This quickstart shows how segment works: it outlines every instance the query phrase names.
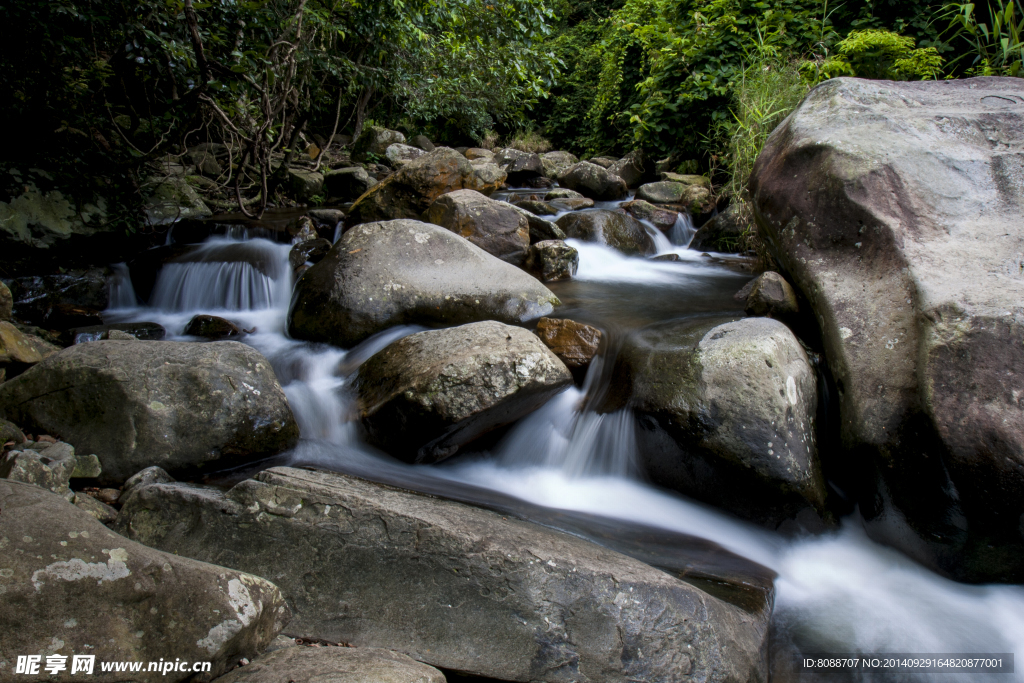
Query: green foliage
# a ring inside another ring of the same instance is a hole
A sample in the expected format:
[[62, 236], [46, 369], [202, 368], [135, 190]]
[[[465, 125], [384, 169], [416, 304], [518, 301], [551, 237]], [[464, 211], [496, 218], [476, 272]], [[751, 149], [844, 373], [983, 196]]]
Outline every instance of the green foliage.
[[979, 20], [975, 3], [961, 3], [946, 5], [944, 16], [950, 20], [948, 31], [951, 41], [966, 43], [968, 50], [954, 61], [970, 59], [966, 75], [1004, 76], [1024, 76], [1021, 70], [1024, 59], [1024, 12], [1018, 12], [1018, 3], [1013, 0], [991, 0], [989, 7], [989, 22]]
[[[938, 78], [942, 69], [943, 59], [935, 47], [915, 49], [915, 39], [881, 29], [852, 30], [846, 38], [836, 45], [836, 56], [821, 65], [821, 72], [828, 77], [847, 75], [873, 79], [892, 80], [921, 80]], [[811, 70], [805, 65], [804, 74]]]

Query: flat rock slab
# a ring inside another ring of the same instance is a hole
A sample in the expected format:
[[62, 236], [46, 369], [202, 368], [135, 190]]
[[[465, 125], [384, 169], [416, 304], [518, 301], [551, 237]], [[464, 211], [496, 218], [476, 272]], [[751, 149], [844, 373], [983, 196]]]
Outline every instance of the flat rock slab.
[[348, 231], [323, 260], [311, 267], [297, 284], [289, 318], [289, 334], [296, 339], [329, 343], [346, 349], [387, 328], [402, 324], [441, 326], [456, 325], [490, 319], [511, 324], [522, 324], [549, 314], [560, 302], [550, 290], [521, 270], [501, 260], [445, 228], [411, 219], [362, 224]]
[[136, 489], [125, 504], [118, 523], [131, 537], [164, 550], [275, 577], [294, 609], [288, 635], [397, 650], [432, 665], [510, 681], [592, 682], [603, 681], [763, 681], [766, 677], [765, 650], [768, 622], [763, 612], [749, 613], [636, 560], [572, 536], [462, 504], [402, 491], [338, 474], [275, 467], [225, 493], [165, 484]]
[[[263, 651], [289, 619], [283, 596], [273, 584], [261, 578], [155, 550], [113, 533], [89, 514], [58, 496], [33, 485], [0, 480], [0, 593], [0, 623], [4, 624], [0, 645], [0, 678], [18, 681], [13, 669], [19, 656], [39, 654], [45, 667], [46, 655], [66, 655], [66, 670], [45, 680], [70, 681], [93, 680], [101, 682], [211, 680], [243, 658], [251, 658]], [[123, 661], [148, 663], [177, 658], [189, 662], [211, 662], [211, 670], [193, 679], [193, 672], [102, 673], [101, 662]], [[74, 654], [95, 656], [93, 675], [71, 674]]]
[[14, 422], [37, 433], [58, 434], [75, 445], [80, 452], [97, 454], [102, 466], [101, 482], [119, 484], [146, 466], [159, 465], [171, 473], [216, 467], [225, 468], [272, 455], [294, 446], [299, 437], [297, 425], [269, 362], [257, 350], [237, 342], [194, 343], [153, 341], [98, 341], [69, 347], [0, 386], [0, 409]]
[[217, 679], [218, 683], [447, 683], [444, 674], [433, 667], [420, 663], [403, 654], [379, 648], [318, 647], [293, 647], [277, 650], [261, 656], [249, 664], [239, 668]]

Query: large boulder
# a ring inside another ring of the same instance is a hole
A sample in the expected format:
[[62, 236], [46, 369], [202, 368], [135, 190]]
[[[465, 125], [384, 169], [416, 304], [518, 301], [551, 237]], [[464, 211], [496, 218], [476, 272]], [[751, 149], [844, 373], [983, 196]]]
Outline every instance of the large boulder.
[[435, 462], [451, 456], [461, 447], [483, 434], [527, 415], [573, 382], [568, 368], [534, 335], [525, 329], [487, 320], [448, 329], [422, 332], [404, 337], [374, 355], [360, 367], [357, 383], [359, 411], [371, 441], [396, 457], [411, 462]]
[[403, 654], [379, 648], [323, 647], [302, 647], [290, 646], [267, 653], [248, 664], [236, 669], [217, 679], [217, 683], [292, 683], [297, 681], [312, 683], [447, 683], [444, 674]]
[[624, 180], [601, 166], [588, 162], [579, 162], [562, 172], [558, 179], [561, 184], [590, 198], [597, 200], [618, 200], [626, 196], [628, 189]]
[[524, 262], [530, 242], [529, 222], [507, 203], [493, 200], [474, 190], [459, 190], [442, 195], [434, 201], [424, 214], [424, 219], [434, 224], [439, 225], [465, 238], [485, 251], [507, 262], [518, 266]]
[[292, 447], [298, 440], [298, 427], [268, 361], [251, 347], [233, 341], [202, 344], [179, 342], [100, 341], [72, 346], [36, 365], [23, 374], [0, 385], [0, 411], [23, 428], [61, 435], [83, 452], [97, 454], [103, 466], [102, 482], [119, 484], [146, 466], [159, 465], [171, 473], [230, 467], [272, 455]]
[[[0, 602], [0, 622], [5, 630], [0, 641], [0, 662], [6, 662], [4, 680], [16, 680], [13, 667], [20, 655], [43, 655], [39, 673], [47, 664], [47, 655], [63, 655], [66, 668], [59, 680], [85, 679], [113, 683], [129, 678], [139, 681], [209, 681], [234, 666], [242, 658], [251, 658], [263, 651], [288, 620], [288, 610], [280, 591], [266, 579], [155, 550], [121, 536], [59, 496], [32, 485], [0, 480], [0, 508], [3, 512], [3, 551], [0, 556], [3, 598]], [[190, 665], [186, 671], [166, 670], [136, 674], [103, 671], [99, 662], [123, 661], [176, 663], [176, 659], [187, 662], [209, 662], [209, 668], [194, 675]], [[95, 660], [88, 672], [73, 670], [76, 656]]]
[[309, 169], [289, 167], [284, 174], [284, 186], [289, 196], [300, 201], [305, 201], [319, 195], [323, 192], [325, 180], [323, 174]]
[[604, 411], [631, 406], [641, 419], [642, 460], [652, 480], [732, 511], [749, 519], [773, 526], [809, 507], [822, 511], [825, 493], [816, 450], [817, 377], [800, 342], [785, 325], [772, 319], [756, 318], [728, 321], [718, 318], [697, 318], [654, 325], [629, 336], [620, 351], [613, 372], [612, 387]]
[[507, 681], [622, 683], [631, 680], [679, 682], [694, 680], [740, 682], [766, 680], [765, 657], [769, 611], [747, 612], [669, 574], [585, 540], [485, 510], [335, 474], [275, 467], [235, 486], [229, 493], [161, 484], [138, 489], [128, 500], [117, 523], [136, 540], [183, 556], [219, 562], [274, 579], [291, 600], [294, 616], [287, 629], [288, 635], [397, 650], [430, 665]]
[[561, 151], [553, 151], [544, 153], [540, 155], [542, 165], [545, 177], [556, 181], [561, 173], [579, 162], [579, 158], [569, 152]]
[[748, 210], [745, 214], [739, 199], [735, 200], [722, 212], [714, 216], [698, 229], [690, 243], [690, 248], [697, 250], [733, 253], [741, 251], [745, 246], [744, 237], [751, 225]]
[[359, 225], [348, 231], [323, 260], [311, 267], [297, 284], [288, 318], [289, 333], [293, 338], [328, 343], [348, 348], [389, 327], [402, 324], [446, 326], [491, 319], [519, 325], [549, 314], [560, 302], [547, 288], [519, 269], [492, 256], [464, 238], [440, 226], [408, 219]]
[[[894, 503], [926, 542], [942, 539], [933, 547], [943, 568], [962, 578], [1024, 581], [1024, 410], [1018, 378], [1024, 363], [1024, 230], [1021, 223], [1021, 156], [1015, 142], [1024, 136], [1021, 80], [1014, 78], [983, 78], [921, 83], [887, 83], [843, 78], [821, 84], [770, 138], [755, 167], [750, 186], [757, 222], [774, 256], [806, 297], [821, 328], [827, 359], [837, 386], [843, 446], [860, 453], [862, 468], [875, 455]], [[870, 517], [880, 511], [865, 490], [863, 508]], [[974, 547], [974, 561], [955, 551]], [[997, 562], [991, 546], [1005, 548]]]
[[644, 161], [642, 155], [638, 153], [632, 153], [612, 164], [608, 169], [612, 173], [622, 178], [628, 187], [632, 188], [640, 185], [646, 174]]
[[494, 160], [507, 174], [509, 183], [515, 185], [523, 184], [530, 180], [544, 175], [544, 169], [541, 158], [538, 154], [525, 152], [507, 147], [494, 156]]
[[393, 144], [404, 144], [406, 140], [404, 135], [400, 132], [376, 126], [367, 126], [353, 144], [351, 150], [351, 160], [361, 163], [366, 161], [371, 157], [384, 158], [387, 148]]
[[426, 151], [414, 146], [397, 143], [389, 146], [386, 151], [386, 156], [391, 166], [395, 168], [400, 168], [415, 159], [427, 153]]
[[435, 199], [446, 193], [462, 189], [486, 190], [485, 183], [477, 176], [475, 168], [464, 156], [449, 148], [442, 147], [413, 160], [369, 190], [356, 201], [349, 211], [346, 225], [405, 218], [419, 218]]
[[621, 204], [621, 208], [637, 219], [648, 221], [664, 233], [669, 233], [675, 225], [679, 217], [679, 212], [654, 205], [644, 200], [635, 200]]
[[324, 174], [325, 190], [330, 198], [339, 199], [343, 201], [354, 201], [378, 183], [377, 179], [370, 176], [364, 167], [349, 167], [328, 171]]
[[507, 175], [503, 169], [496, 164], [486, 160], [477, 161], [475, 160], [471, 162], [476, 178], [476, 189], [485, 195], [489, 196], [502, 187], [506, 183]]
[[435, 150], [436, 148], [432, 142], [426, 135], [418, 134], [409, 139], [409, 144], [412, 146], [429, 153]]
[[647, 232], [644, 225], [626, 213], [606, 210], [596, 210], [579, 213], [570, 213], [559, 219], [556, 223], [564, 232], [567, 238], [573, 238], [608, 245], [628, 255], [652, 255], [657, 251], [653, 239]]

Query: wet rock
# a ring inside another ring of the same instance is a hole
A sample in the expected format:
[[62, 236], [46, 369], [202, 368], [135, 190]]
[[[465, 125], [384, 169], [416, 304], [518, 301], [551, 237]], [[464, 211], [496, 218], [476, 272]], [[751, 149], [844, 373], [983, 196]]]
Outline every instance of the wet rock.
[[390, 165], [397, 169], [400, 168], [409, 162], [423, 155], [428, 152], [414, 146], [395, 143], [389, 146], [386, 151], [386, 156]]
[[130, 334], [135, 340], [156, 341], [164, 339], [166, 332], [165, 328], [157, 323], [147, 322], [132, 322], [128, 323], [117, 323], [106, 325], [93, 326], [74, 328], [68, 331], [65, 341], [70, 345], [106, 339], [110, 339], [112, 334], [116, 332]]
[[799, 309], [796, 294], [792, 287], [782, 276], [775, 272], [768, 271], [754, 279], [750, 286], [750, 290], [745, 302], [745, 311], [751, 315], [784, 318], [796, 314]]
[[532, 179], [543, 175], [544, 169], [540, 156], [535, 153], [529, 153], [510, 148], [506, 148], [495, 154], [494, 162], [506, 172], [510, 185], [521, 185]]
[[678, 254], [674, 253], [670, 253], [649, 257], [649, 261], [664, 262], [679, 262], [682, 260]]
[[555, 223], [539, 217], [523, 208], [514, 205], [510, 205], [519, 213], [527, 219], [528, 226], [531, 244], [547, 240], [562, 240], [566, 239], [565, 234]]
[[587, 162], [580, 162], [566, 170], [557, 178], [561, 184], [590, 198], [603, 201], [620, 199], [627, 195], [628, 188], [623, 180], [600, 166]]
[[119, 500], [122, 502], [127, 499], [128, 494], [134, 489], [152, 484], [174, 483], [175, 479], [168, 474], [165, 470], [157, 466], [150, 466], [138, 472], [127, 479], [123, 485]]
[[815, 420], [817, 408], [816, 375], [801, 344], [784, 324], [767, 318], [751, 318], [726, 322], [717, 318], [698, 318], [655, 325], [629, 336], [620, 352], [613, 372], [612, 389], [606, 410], [624, 407], [627, 400], [641, 420], [641, 453], [648, 474], [656, 484], [671, 487], [755, 521], [773, 527], [806, 507], [823, 510], [825, 491], [815, 444]]
[[471, 161], [480, 160], [492, 161], [495, 157], [494, 151], [482, 148], [468, 148], [464, 154], [465, 157]]
[[405, 655], [385, 649], [373, 648], [325, 647], [320, 648], [288, 647], [261, 656], [252, 662], [217, 679], [217, 683], [292, 683], [296, 681], [322, 681], [326, 683], [445, 683], [444, 674], [432, 667], [420, 663]]
[[116, 509], [92, 496], [79, 492], [74, 495], [73, 504], [103, 524], [108, 525], [112, 524], [116, 519], [118, 513]]
[[307, 212], [307, 216], [313, 220], [318, 229], [326, 231], [327, 234], [332, 234], [336, 226], [345, 219], [345, 215], [343, 211], [339, 209], [330, 209], [322, 208], [320, 209], [313, 209]]
[[408, 462], [437, 462], [453, 455], [458, 449], [481, 435], [527, 415], [573, 381], [565, 366], [529, 331], [489, 320], [448, 329], [417, 333], [395, 341], [361, 365], [357, 382], [360, 414], [371, 441], [389, 453]]
[[622, 208], [635, 218], [639, 220], [647, 220], [657, 228], [663, 232], [667, 233], [672, 230], [680, 214], [675, 211], [654, 205], [644, 200], [635, 200], [621, 205]]
[[488, 253], [516, 266], [524, 262], [530, 242], [528, 221], [507, 203], [493, 200], [474, 190], [458, 190], [441, 196], [432, 203], [423, 216], [425, 220], [445, 228], [465, 238]]
[[541, 161], [545, 178], [546, 177], [553, 180], [557, 180], [562, 172], [579, 162], [578, 157], [567, 152], [561, 151], [554, 151], [541, 154]]
[[565, 188], [555, 188], [546, 193], [544, 197], [544, 201], [551, 201], [557, 199], [583, 199], [584, 197], [581, 193]]
[[711, 199], [711, 192], [706, 186], [693, 184], [686, 184], [678, 182], [662, 181], [643, 185], [636, 192], [636, 199], [643, 200], [656, 204], [673, 204], [685, 206], [693, 214], [700, 214]]
[[4, 282], [0, 282], [0, 321], [7, 321], [11, 320], [13, 308], [13, 298], [10, 290]]
[[465, 157], [449, 148], [438, 148], [434, 152], [426, 154], [412, 161], [361, 196], [350, 209], [346, 224], [350, 226], [368, 222], [407, 218], [419, 218], [435, 199], [444, 194], [462, 189], [485, 190], [484, 183], [477, 177], [475, 168]]
[[329, 240], [320, 238], [297, 244], [289, 251], [289, 263], [292, 268], [296, 269], [308, 262], [314, 264], [323, 259], [333, 246]]
[[18, 277], [6, 282], [12, 294], [14, 318], [31, 324], [56, 328], [61, 327], [67, 320], [66, 312], [83, 311], [88, 315], [97, 315], [108, 307], [110, 302], [109, 270], [100, 268], [85, 270], [71, 270], [62, 274]]
[[325, 182], [324, 175], [318, 172], [302, 168], [288, 167], [284, 184], [289, 196], [299, 201], [305, 201], [322, 194]]
[[[151, 549], [112, 532], [88, 513], [45, 490], [25, 484], [0, 480], [0, 507], [3, 511], [7, 548], [0, 556], [0, 569], [5, 590], [0, 605], [0, 623], [4, 623], [4, 636], [0, 641], [0, 658], [11, 666], [19, 654], [56, 652], [67, 655], [95, 655], [96, 665], [89, 679], [109, 683], [124, 680], [125, 673], [101, 673], [99, 662], [119, 661], [153, 662], [172, 654], [186, 661], [211, 661], [211, 670], [203, 680], [209, 680], [230, 668], [242, 657], [256, 657], [288, 620], [288, 610], [279, 589], [264, 579]], [[159, 680], [184, 681], [192, 678], [192, 671], [158, 675]], [[138, 680], [158, 680], [151, 673]], [[66, 673], [71, 673], [72, 661], [69, 656]]]
[[575, 371], [587, 368], [598, 353], [602, 337], [601, 331], [592, 326], [565, 319], [542, 318], [538, 322], [536, 333], [541, 340], [566, 366]]
[[527, 270], [536, 274], [545, 282], [571, 279], [575, 276], [578, 269], [579, 257], [578, 251], [561, 240], [546, 240], [537, 242], [530, 247], [525, 265]]
[[289, 225], [287, 229], [288, 233], [292, 238], [292, 244], [300, 244], [304, 242], [317, 239], [318, 235], [314, 221], [308, 216], [301, 216], [294, 225]]
[[[1024, 581], [1024, 547], [1019, 525], [1024, 509], [1024, 412], [1017, 379], [1024, 364], [1024, 267], [1024, 233], [1021, 229], [1020, 159], [1013, 146], [1024, 128], [1024, 116], [1009, 103], [1022, 96], [1018, 79], [984, 78], [922, 83], [884, 83], [842, 78], [818, 87], [770, 139], [754, 170], [750, 185], [757, 222], [770, 248], [820, 321], [827, 361], [837, 384], [842, 442], [867, 468], [870, 458], [877, 462], [895, 504], [931, 551], [910, 550], [920, 559], [967, 581]], [[869, 517], [883, 512], [869, 503], [876, 495], [867, 489], [859, 496]]]
[[329, 197], [338, 199], [342, 201], [354, 201], [378, 183], [376, 178], [371, 177], [364, 167], [350, 167], [325, 172], [325, 188]]
[[240, 336], [241, 332], [237, 325], [221, 317], [203, 314], [193, 316], [183, 331], [185, 335], [200, 337], [210, 339], [221, 339]]
[[387, 148], [393, 144], [404, 144], [406, 140], [404, 135], [400, 132], [374, 126], [367, 126], [353, 144], [351, 152], [351, 160], [361, 163], [368, 160], [372, 157], [381, 158], [386, 155]]
[[427, 136], [420, 134], [415, 136], [414, 136], [409, 140], [409, 144], [414, 147], [424, 151], [425, 152], [432, 152], [435, 150], [435, 146]]
[[397, 650], [427, 664], [507, 681], [673, 681], [764, 681], [767, 677], [765, 658], [768, 614], [747, 612], [646, 564], [572, 536], [475, 507], [383, 486], [339, 474], [273, 467], [225, 493], [163, 485], [142, 488], [124, 507], [117, 524], [136, 540], [184, 556], [221, 561], [261, 575], [280, 577], [279, 586], [291, 597], [294, 615], [288, 630], [291, 635]]
[[211, 216], [212, 212], [195, 190], [182, 177], [167, 177], [148, 181], [142, 188], [145, 198], [143, 206], [147, 223], [152, 226], [160, 226], [169, 225], [184, 219], [199, 219]]
[[605, 210], [598, 210], [581, 213], [567, 214], [558, 220], [557, 224], [564, 232], [567, 237], [608, 245], [628, 255], [653, 255], [656, 250], [653, 239], [641, 223], [628, 214]]
[[543, 201], [525, 199], [516, 201], [515, 206], [526, 210], [538, 216], [555, 215], [559, 212], [558, 208], [547, 202]]
[[645, 177], [645, 171], [643, 159], [640, 154], [630, 154], [623, 158], [618, 160], [609, 166], [608, 170], [612, 173], [622, 178], [628, 187], [633, 188], [639, 186]]
[[322, 342], [348, 348], [385, 329], [399, 324], [454, 325], [491, 319], [519, 325], [549, 314], [560, 302], [547, 288], [519, 269], [495, 257], [445, 228], [420, 221], [400, 220], [359, 225], [349, 230], [322, 261], [309, 269], [297, 284], [288, 320], [289, 333], [293, 338]]
[[70, 347], [36, 365], [23, 374], [0, 385], [0, 409], [12, 420], [28, 429], [59, 434], [85, 452], [96, 453], [103, 467], [102, 482], [119, 484], [142, 468], [156, 464], [173, 473], [214, 467], [227, 468], [272, 455], [292, 447], [298, 439], [298, 428], [268, 361], [252, 348], [234, 341], [214, 343], [99, 341]]
[[690, 248], [698, 250], [714, 251], [728, 253], [736, 253], [744, 249], [743, 236], [751, 226], [750, 221], [744, 219], [736, 203], [733, 203], [722, 212], [713, 217], [698, 229], [691, 242]]

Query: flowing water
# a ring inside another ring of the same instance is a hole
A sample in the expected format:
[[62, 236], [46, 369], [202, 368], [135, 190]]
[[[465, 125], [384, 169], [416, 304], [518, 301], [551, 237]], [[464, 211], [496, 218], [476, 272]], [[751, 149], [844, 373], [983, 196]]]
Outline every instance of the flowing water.
[[[164, 325], [170, 339], [190, 340], [182, 334], [193, 314], [204, 313], [227, 317], [249, 333], [244, 339], [271, 361], [302, 431], [300, 446], [273, 464], [313, 465], [505, 511], [587, 537], [695, 582], [728, 575], [755, 594], [766, 582], [747, 560], [775, 572], [773, 667], [775, 680], [840, 681], [1024, 681], [1024, 674], [794, 674], [795, 653], [915, 653], [1024, 652], [1024, 588], [1013, 586], [966, 586], [939, 577], [892, 550], [869, 541], [857, 516], [845, 520], [838, 531], [786, 538], [644, 482], [637, 466], [636, 420], [628, 410], [602, 415], [591, 408], [607, 385], [608, 366], [623, 335], [646, 325], [687, 316], [740, 312], [732, 296], [749, 278], [739, 259], [725, 255], [705, 256], [685, 248], [694, 232], [688, 217], [682, 216], [666, 237], [649, 225], [660, 253], [679, 254], [677, 263], [626, 257], [601, 245], [569, 241], [581, 254], [577, 278], [550, 286], [565, 304], [558, 314], [601, 327], [608, 340], [581, 387], [570, 388], [489, 442], [437, 466], [407, 466], [366, 445], [347, 390], [360, 363], [392, 341], [423, 328], [395, 327], [348, 351], [289, 339], [284, 330], [293, 278], [287, 260], [290, 245], [264, 239], [266, 232], [239, 229], [208, 240], [186, 258], [162, 268], [148, 306], [138, 306], [124, 268], [116, 269], [109, 322], [150, 321]], [[724, 596], [742, 605], [743, 597], [734, 593]]]

